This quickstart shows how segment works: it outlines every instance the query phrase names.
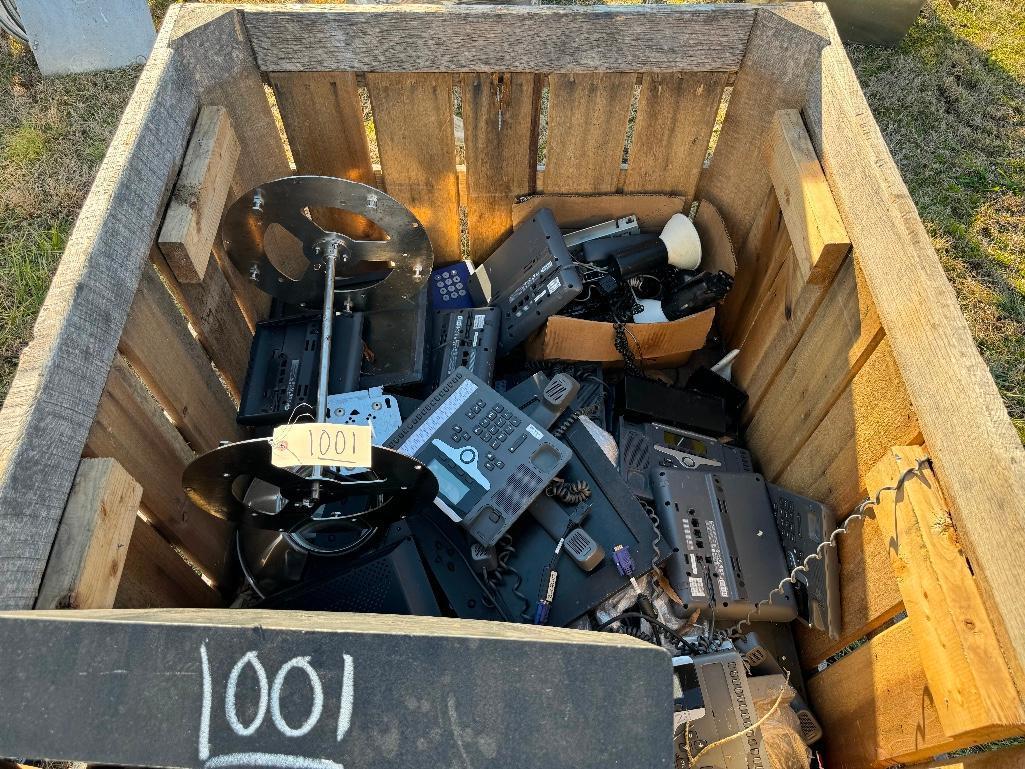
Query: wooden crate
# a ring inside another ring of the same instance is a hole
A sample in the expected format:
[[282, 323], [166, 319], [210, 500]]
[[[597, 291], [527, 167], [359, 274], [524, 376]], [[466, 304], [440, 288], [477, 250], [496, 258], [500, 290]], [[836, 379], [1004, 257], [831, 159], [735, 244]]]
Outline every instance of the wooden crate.
[[[851, 769], [904, 764], [996, 769], [1025, 761], [1015, 750], [933, 762], [948, 751], [1024, 733], [1025, 607], [1015, 566], [1025, 560], [1025, 454], [872, 116], [824, 4], [598, 7], [173, 5], [67, 247], [0, 416], [0, 609], [221, 606], [220, 586], [233, 584], [231, 528], [193, 508], [180, 490], [180, 472], [195, 454], [241, 434], [233, 419], [254, 322], [267, 312], [267, 301], [245, 284], [211, 240], [224, 203], [259, 182], [288, 174], [290, 156], [299, 172], [337, 175], [377, 184], [410, 206], [427, 226], [439, 263], [461, 256], [460, 215], [467, 221], [469, 255], [479, 260], [510, 232], [513, 202], [525, 195], [595, 196], [595, 203], [624, 211], [649, 199], [708, 200], [720, 211], [738, 253], [737, 288], [720, 315], [726, 337], [742, 347], [735, 374], [751, 395], [747, 433], [769, 479], [832, 504], [843, 516], [922, 457], [932, 459], [897, 496], [884, 494], [876, 516], [841, 540], [843, 632], [839, 642], [803, 629], [798, 638], [812, 700], [825, 729], [828, 767]], [[360, 99], [368, 94], [374, 131], [368, 132]], [[196, 188], [194, 198], [171, 192], [184, 179]], [[170, 612], [156, 616], [175, 624], [197, 613]], [[857, 640], [865, 642], [837, 662], [831, 657]], [[452, 128], [458, 96], [463, 139]], [[628, 117], [638, 112], [628, 148]], [[381, 163], [372, 163], [372, 135]]]

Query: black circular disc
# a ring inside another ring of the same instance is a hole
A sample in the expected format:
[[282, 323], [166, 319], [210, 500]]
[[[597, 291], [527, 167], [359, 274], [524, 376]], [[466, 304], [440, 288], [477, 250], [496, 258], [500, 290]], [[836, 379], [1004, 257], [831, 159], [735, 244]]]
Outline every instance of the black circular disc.
[[421, 503], [435, 498], [439, 490], [434, 475], [416, 459], [380, 446], [372, 446], [371, 471], [344, 476], [327, 467], [322, 468], [324, 479], [309, 478], [313, 468], [280, 468], [271, 464], [271, 441], [266, 437], [226, 445], [201, 455], [188, 465], [182, 476], [183, 487], [192, 502], [214, 516], [249, 526], [277, 531], [289, 531], [309, 520], [317, 510], [336, 502], [356, 497], [368, 497], [371, 506], [342, 506], [321, 521], [351, 522], [356, 527], [381, 526], [397, 520]]

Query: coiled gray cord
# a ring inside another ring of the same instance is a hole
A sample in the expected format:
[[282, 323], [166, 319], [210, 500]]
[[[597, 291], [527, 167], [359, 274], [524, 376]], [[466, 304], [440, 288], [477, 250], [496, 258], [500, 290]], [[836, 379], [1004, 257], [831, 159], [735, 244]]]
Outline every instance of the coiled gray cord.
[[837, 528], [785, 578], [772, 590], [766, 598], [755, 604], [745, 617], [728, 631], [731, 638], [739, 635], [742, 628], [752, 624], [752, 618], [762, 606], [769, 604], [776, 595], [783, 595], [786, 584], [796, 584], [798, 574], [808, 572], [811, 560], [823, 560], [823, 548], [830, 547], [836, 548], [838, 535], [848, 533], [852, 524], [870, 517], [866, 512], [867, 507], [877, 507], [880, 503], [882, 494], [889, 491], [896, 492], [903, 488], [908, 479], [917, 474], [932, 460], [928, 457], [923, 457], [917, 461], [915, 466], [904, 471], [894, 485], [881, 487], [875, 494], [862, 500], [842, 525]]

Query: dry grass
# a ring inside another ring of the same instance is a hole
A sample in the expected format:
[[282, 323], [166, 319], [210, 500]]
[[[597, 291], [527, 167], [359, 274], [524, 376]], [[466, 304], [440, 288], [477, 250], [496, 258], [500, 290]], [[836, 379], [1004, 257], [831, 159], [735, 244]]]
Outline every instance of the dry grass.
[[42, 79], [28, 51], [2, 38], [0, 42], [0, 104], [6, 105], [0, 113], [0, 395], [5, 393], [65, 242], [135, 82], [139, 69]]
[[[945, 0], [933, 0], [902, 46], [895, 49], [851, 48], [851, 55], [868, 98], [955, 289], [980, 349], [993, 373], [1011, 415], [1025, 441], [1025, 35], [1025, 4], [1020, 0], [970, 0], [954, 10]], [[137, 70], [41, 80], [28, 54], [5, 43], [0, 48], [0, 103], [13, 105], [0, 114], [0, 396], [5, 392], [67, 235], [133, 85]], [[170, 0], [153, 0], [155, 16], [161, 16]]]
[[1018, 0], [972, 0], [955, 9], [942, 1], [928, 8], [901, 46], [895, 49], [851, 47], [850, 54], [867, 97], [931, 237], [981, 351], [992, 372], [1016, 427], [1025, 442], [1025, 4]]

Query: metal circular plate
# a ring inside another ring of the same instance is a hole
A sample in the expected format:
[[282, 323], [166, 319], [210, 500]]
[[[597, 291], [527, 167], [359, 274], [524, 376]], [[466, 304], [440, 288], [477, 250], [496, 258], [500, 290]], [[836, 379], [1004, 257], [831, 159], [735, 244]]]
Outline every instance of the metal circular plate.
[[[395, 309], [412, 304], [416, 295], [427, 281], [433, 265], [433, 253], [429, 239], [422, 225], [406, 207], [383, 192], [367, 185], [339, 178], [320, 176], [293, 176], [270, 181], [246, 193], [233, 203], [225, 214], [220, 231], [225, 251], [237, 269], [266, 293], [292, 304], [316, 301], [322, 296], [324, 259], [329, 249], [338, 249], [336, 284], [372, 271], [392, 270], [386, 277], [374, 285], [345, 291], [345, 301], [356, 311]], [[343, 234], [327, 231], [316, 224], [305, 213], [312, 208], [334, 208], [360, 214], [373, 222], [389, 236], [385, 241], [356, 240]], [[309, 264], [296, 280], [282, 272], [268, 256], [266, 235], [271, 224], [278, 224], [300, 241], [303, 255]]]
[[[311, 468], [284, 469], [271, 465], [271, 441], [265, 437], [226, 445], [199, 456], [186, 467], [182, 479], [183, 486], [191, 501], [212, 515], [253, 527], [278, 531], [290, 531], [310, 520], [322, 505], [355, 497], [367, 497], [374, 500], [371, 506], [315, 519], [322, 522], [331, 521], [343, 526], [348, 520], [355, 527], [380, 526], [397, 520], [423, 502], [433, 500], [438, 492], [435, 476], [417, 460], [395, 451], [378, 446], [372, 446], [372, 472], [345, 476], [323, 467], [325, 479], [315, 480], [306, 476]], [[315, 483], [318, 490], [317, 502], [310, 502]], [[261, 492], [254, 497], [252, 489], [258, 486]], [[276, 503], [268, 502], [276, 496]]]

